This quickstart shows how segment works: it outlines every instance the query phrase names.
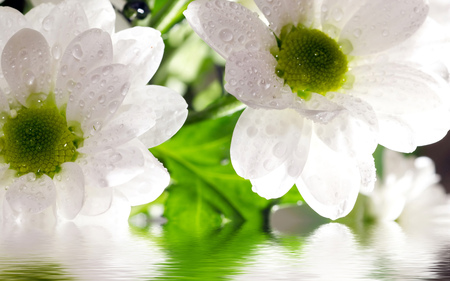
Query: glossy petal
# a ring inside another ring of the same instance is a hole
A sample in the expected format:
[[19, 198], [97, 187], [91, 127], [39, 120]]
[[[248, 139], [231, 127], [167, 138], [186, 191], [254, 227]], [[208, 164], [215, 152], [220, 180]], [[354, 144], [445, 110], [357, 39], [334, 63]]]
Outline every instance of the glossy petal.
[[42, 21], [42, 27], [40, 30], [47, 40], [52, 50], [52, 54], [55, 59], [58, 60], [68, 44], [77, 36], [89, 28], [88, 21], [85, 13], [81, 5], [76, 1], [64, 1], [55, 6]]
[[141, 27], [134, 27], [119, 32], [113, 35], [114, 55], [114, 62], [130, 66], [133, 78], [131, 84], [140, 87], [147, 84], [154, 75], [160, 64], [163, 56], [164, 48], [164, 44], [160, 32], [154, 29]]
[[247, 108], [240, 117], [233, 133], [231, 145], [231, 160], [234, 168], [239, 176], [249, 179], [255, 179], [266, 175], [274, 170], [287, 161], [292, 161], [293, 154], [297, 146], [300, 139], [308, 135], [302, 136], [303, 128], [303, 118], [295, 111], [291, 109], [279, 110], [271, 110]]
[[289, 25], [297, 26], [298, 24], [302, 24], [308, 27], [314, 24], [314, 14], [315, 2], [312, 0], [280, 0], [276, 1], [266, 0], [255, 0], [255, 2], [264, 15], [268, 20], [270, 29], [273, 30], [276, 35], [279, 36], [283, 27]]
[[265, 24], [259, 19], [257, 14], [234, 2], [223, 0], [216, 0], [212, 1], [206, 0], [198, 0], [200, 1], [191, 2], [184, 14], [189, 23], [196, 33], [215, 50], [223, 57], [227, 58], [230, 53], [235, 51], [246, 50], [251, 52], [260, 51], [268, 51], [273, 47], [277, 46], [275, 38]]
[[115, 20], [116, 18], [114, 9], [110, 1], [106, 0], [84, 0], [79, 2], [83, 8], [85, 12], [90, 28], [99, 28], [113, 35], [114, 30]]
[[50, 66], [49, 62], [50, 56], [50, 49], [44, 37], [38, 32], [32, 29], [24, 28], [13, 35], [4, 47], [1, 59], [1, 63], [3, 74], [16, 98], [22, 105], [27, 105], [27, 99], [31, 93], [48, 93], [50, 89]]
[[[70, 42], [62, 56], [57, 75], [55, 91], [57, 104], [60, 106], [67, 103], [69, 95], [74, 89], [77, 83], [81, 82], [82, 78], [89, 72], [100, 66], [104, 66], [112, 61], [113, 51], [111, 39], [109, 34], [99, 29], [89, 29], [79, 35]], [[82, 81], [86, 83], [88, 81]]]
[[105, 212], [110, 208], [113, 198], [113, 188], [106, 188], [97, 186], [85, 185], [85, 201], [82, 209], [80, 213], [81, 215], [94, 216], [101, 214]]
[[75, 85], [71, 96], [67, 105], [66, 117], [68, 122], [75, 121], [80, 122], [85, 136], [94, 135], [115, 113], [121, 104], [127, 93], [129, 86], [129, 72], [126, 66], [117, 64], [98, 67], [94, 70], [83, 77], [79, 83]]
[[437, 94], [440, 89], [439, 83], [431, 76], [415, 68], [409, 66], [392, 63], [385, 63], [381, 64], [366, 65], [354, 67], [350, 72], [356, 78], [350, 93], [353, 95], [369, 103], [377, 113], [394, 114], [402, 114], [422, 112], [432, 110], [441, 106], [442, 102], [441, 98]]
[[[377, 137], [378, 131], [378, 126], [376, 116], [371, 106], [367, 103], [358, 98], [353, 97], [347, 94], [335, 93], [330, 92], [326, 96], [329, 100], [337, 105], [342, 109], [329, 121], [325, 123], [315, 123], [314, 130], [318, 137], [331, 148], [337, 151], [355, 154], [364, 153], [372, 154], [378, 143]], [[311, 98], [307, 105], [311, 104], [316, 110], [321, 110], [322, 103], [315, 105], [315, 99]]]
[[372, 54], [383, 51], [404, 41], [420, 28], [426, 18], [428, 11], [427, 1], [422, 0], [402, 1], [393, 1], [376, 0], [372, 1], [365, 1], [364, 5], [354, 13], [343, 28], [340, 36], [340, 40], [349, 40], [354, 48], [350, 55], [359, 55], [357, 56]]
[[[352, 18], [357, 11], [369, 1], [365, 0], [324, 0], [321, 6], [321, 17], [322, 31], [326, 33], [331, 37], [335, 39], [338, 39], [341, 31], [344, 27]], [[360, 18], [355, 18], [358, 20]]]
[[48, 2], [44, 3], [40, 3], [37, 5], [33, 4], [35, 7], [25, 14], [25, 17], [32, 27], [32, 28], [41, 32], [43, 32], [44, 31], [43, 26], [43, 22], [44, 20], [54, 8], [56, 3], [53, 3]]
[[17, 212], [32, 213], [36, 214], [42, 212], [54, 203], [56, 198], [56, 191], [55, 186], [51, 178], [46, 175], [43, 175], [38, 178], [32, 173], [19, 177], [10, 187], [7, 192], [5, 197], [11, 208]]
[[25, 16], [15, 9], [8, 7], [0, 7], [0, 53], [2, 52], [5, 45], [12, 36], [19, 30], [30, 26], [25, 17]]
[[155, 119], [155, 125], [139, 137], [143, 144], [148, 148], [156, 146], [171, 138], [181, 127], [184, 123], [187, 117], [187, 105], [185, 100], [177, 93], [169, 88], [152, 85], [130, 93], [130, 95], [125, 101], [128, 105], [132, 100], [134, 104], [141, 104], [146, 108], [154, 113]]
[[89, 155], [84, 159], [79, 160], [85, 175], [86, 184], [103, 188], [120, 185], [127, 182], [132, 179], [143, 171], [145, 163], [144, 157], [139, 147], [138, 147], [131, 142], [119, 147], [109, 149], [98, 153], [94, 155]]
[[156, 125], [156, 114], [153, 110], [155, 105], [150, 101], [144, 101], [141, 103], [135, 103], [120, 107], [119, 110], [112, 120], [110, 121], [99, 131], [85, 139], [83, 147], [79, 148], [78, 151], [82, 153], [92, 153], [102, 151], [107, 149], [110, 147], [115, 147], [123, 144], [131, 140], [140, 136]]
[[417, 141], [415, 139], [414, 133], [410, 125], [403, 120], [399, 117], [391, 115], [383, 114], [377, 114], [378, 118], [379, 130], [379, 143], [383, 146], [392, 150], [408, 153], [412, 152], [416, 149], [417, 145]]
[[309, 154], [308, 160], [300, 178], [296, 183], [301, 194], [309, 206], [322, 216], [335, 219], [345, 216], [352, 210], [359, 192], [361, 184], [361, 179], [357, 161], [346, 154], [333, 151], [316, 136], [313, 133], [311, 141], [311, 148]]
[[225, 74], [225, 89], [241, 101], [251, 107], [275, 108], [280, 109], [287, 108], [293, 103], [294, 97], [288, 85], [284, 85], [284, 81], [275, 75], [275, 69], [277, 62], [275, 58], [268, 52], [246, 52], [232, 53], [226, 63]]
[[54, 178], [54, 183], [57, 191], [56, 202], [58, 209], [58, 213], [62, 215], [66, 219], [70, 220], [76, 217], [81, 210], [84, 202], [85, 192], [85, 188], [83, 171], [78, 164], [71, 162], [68, 162], [61, 164], [61, 170]]
[[[266, 175], [255, 179], [250, 179], [253, 186], [252, 190], [262, 197], [269, 199], [278, 198], [284, 195], [293, 185], [302, 172], [305, 164], [308, 158], [311, 136], [311, 122], [303, 119], [302, 130], [296, 147], [292, 153], [292, 157], [291, 157], [277, 168], [273, 170]], [[265, 168], [271, 168], [270, 166]]]
[[140, 144], [140, 148], [145, 160], [145, 163], [143, 167], [143, 172], [128, 182], [119, 186], [115, 187], [115, 189], [121, 192], [128, 200], [132, 206], [144, 204], [153, 201], [161, 195], [165, 188], [169, 185], [170, 179], [170, 175], [161, 163], [150, 153], [146, 147]]

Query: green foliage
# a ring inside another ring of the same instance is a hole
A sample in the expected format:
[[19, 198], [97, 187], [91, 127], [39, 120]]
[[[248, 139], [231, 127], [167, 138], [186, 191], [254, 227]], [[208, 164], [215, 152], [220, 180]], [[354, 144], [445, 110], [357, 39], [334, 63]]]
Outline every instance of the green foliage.
[[184, 127], [169, 141], [151, 150], [153, 154], [161, 160], [168, 169], [173, 180], [173, 184], [168, 188], [168, 197], [166, 202], [164, 215], [168, 220], [168, 224], [176, 224], [185, 231], [195, 230], [201, 232], [206, 229], [217, 228], [229, 221], [236, 223], [241, 223], [245, 221], [263, 221], [263, 212], [271, 206], [273, 202], [260, 197], [252, 191], [250, 182], [238, 176], [232, 167], [229, 155], [232, 131], [241, 112], [237, 112], [232, 115], [191, 124]]

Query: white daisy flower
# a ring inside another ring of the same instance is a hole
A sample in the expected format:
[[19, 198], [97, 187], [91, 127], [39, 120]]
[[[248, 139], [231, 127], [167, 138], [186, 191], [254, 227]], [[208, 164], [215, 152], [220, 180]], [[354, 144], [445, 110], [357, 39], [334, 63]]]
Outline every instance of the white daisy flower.
[[411, 221], [424, 223], [443, 220], [450, 221], [450, 198], [446, 193], [444, 187], [438, 183], [441, 178], [436, 174], [433, 161], [427, 157], [405, 157], [401, 154], [390, 150], [384, 150], [383, 165], [383, 178], [376, 182], [373, 192], [367, 194], [368, 200], [368, 210], [371, 216], [378, 220], [385, 220], [390, 221], [397, 220], [405, 225]]
[[180, 95], [167, 88], [146, 85], [157, 69], [162, 58], [164, 46], [159, 32], [150, 28], [137, 27], [114, 33], [115, 13], [109, 1], [88, 0], [84, 1], [64, 1], [56, 5], [51, 3], [39, 5], [24, 15], [13, 9], [4, 7], [0, 8], [0, 46], [1, 60], [0, 83], [0, 177], [3, 218], [24, 221], [42, 216], [70, 219], [80, 216], [101, 214], [108, 210], [113, 198], [124, 198], [132, 205], [142, 204], [156, 199], [168, 184], [170, 178], [168, 172], [148, 150], [170, 138], [182, 125], [187, 115], [187, 105]]
[[236, 3], [223, 0], [198, 0], [191, 3], [184, 14], [194, 30], [214, 49], [226, 59], [225, 76], [225, 89], [248, 106], [240, 117], [234, 132], [231, 147], [231, 159], [237, 174], [252, 181], [254, 191], [266, 198], [276, 198], [285, 194], [295, 183], [306, 202], [321, 215], [334, 219], [344, 216], [352, 209], [360, 190], [368, 191], [373, 188], [375, 173], [372, 154], [378, 143], [399, 151], [413, 151], [417, 146], [432, 143], [442, 138], [448, 130], [448, 110], [440, 97], [448, 86], [436, 72], [428, 72], [415, 61], [406, 61], [405, 54], [424, 42], [421, 36], [414, 36], [426, 19], [428, 8], [426, 1], [372, 1], [254, 0], [266, 18], [261, 20], [257, 14]]

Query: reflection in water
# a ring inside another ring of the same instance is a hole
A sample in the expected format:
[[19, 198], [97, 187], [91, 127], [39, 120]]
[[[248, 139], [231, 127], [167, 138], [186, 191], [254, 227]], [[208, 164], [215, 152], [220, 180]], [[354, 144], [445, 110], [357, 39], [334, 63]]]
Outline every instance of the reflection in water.
[[206, 229], [190, 232], [169, 223], [163, 226], [154, 225], [139, 229], [125, 225], [108, 225], [67, 223], [53, 228], [2, 227], [0, 234], [0, 280], [191, 280], [424, 280], [444, 280], [448, 277], [450, 234], [448, 226], [434, 223], [401, 226], [394, 221], [365, 226], [349, 226], [339, 223], [313, 222], [309, 213], [304, 221], [299, 216], [299, 207], [276, 210], [272, 218], [278, 215], [289, 216], [287, 212], [295, 212], [298, 224], [288, 229], [273, 221], [271, 231], [265, 233], [259, 225], [245, 224], [239, 227], [228, 223], [218, 230]]

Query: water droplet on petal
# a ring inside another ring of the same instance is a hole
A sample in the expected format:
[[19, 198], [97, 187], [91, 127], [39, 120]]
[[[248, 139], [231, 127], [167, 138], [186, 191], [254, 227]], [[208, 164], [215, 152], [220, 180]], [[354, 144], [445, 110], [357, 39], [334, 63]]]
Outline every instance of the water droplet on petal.
[[220, 31], [219, 34], [220, 39], [225, 42], [229, 42], [233, 40], [233, 35], [231, 31], [232, 30], [226, 29], [224, 29]]
[[109, 111], [111, 114], [115, 113], [119, 104], [119, 102], [118, 101], [114, 101], [112, 102], [108, 105]]
[[34, 73], [30, 70], [27, 70], [23, 75], [23, 80], [26, 86], [27, 85], [29, 87], [33, 86], [35, 83], [35, 77]]
[[353, 33], [354, 37], [359, 38], [361, 36], [362, 32], [362, 30], [358, 28], [354, 30]]
[[106, 99], [104, 95], [100, 95], [98, 99], [98, 101], [101, 105], [102, 104], [104, 103]]
[[46, 17], [45, 17], [42, 23], [42, 28], [46, 31], [50, 31], [52, 28], [54, 20], [54, 17], [50, 15]]
[[286, 153], [287, 152], [287, 148], [285, 144], [286, 143], [280, 142], [274, 146], [273, 151], [274, 156], [278, 157], [279, 158], [283, 157]]
[[61, 49], [60, 45], [56, 43], [57, 44], [54, 44], [51, 50], [52, 56], [55, 58], [53, 59], [59, 60], [59, 59], [61, 56]]
[[72, 53], [73, 57], [77, 60], [80, 60], [81, 59], [83, 55], [83, 51], [81, 45], [79, 44], [75, 44], [72, 49]]
[[340, 22], [338, 21], [342, 20], [343, 16], [343, 12], [341, 8], [335, 8], [332, 12], [332, 16], [334, 20]]

